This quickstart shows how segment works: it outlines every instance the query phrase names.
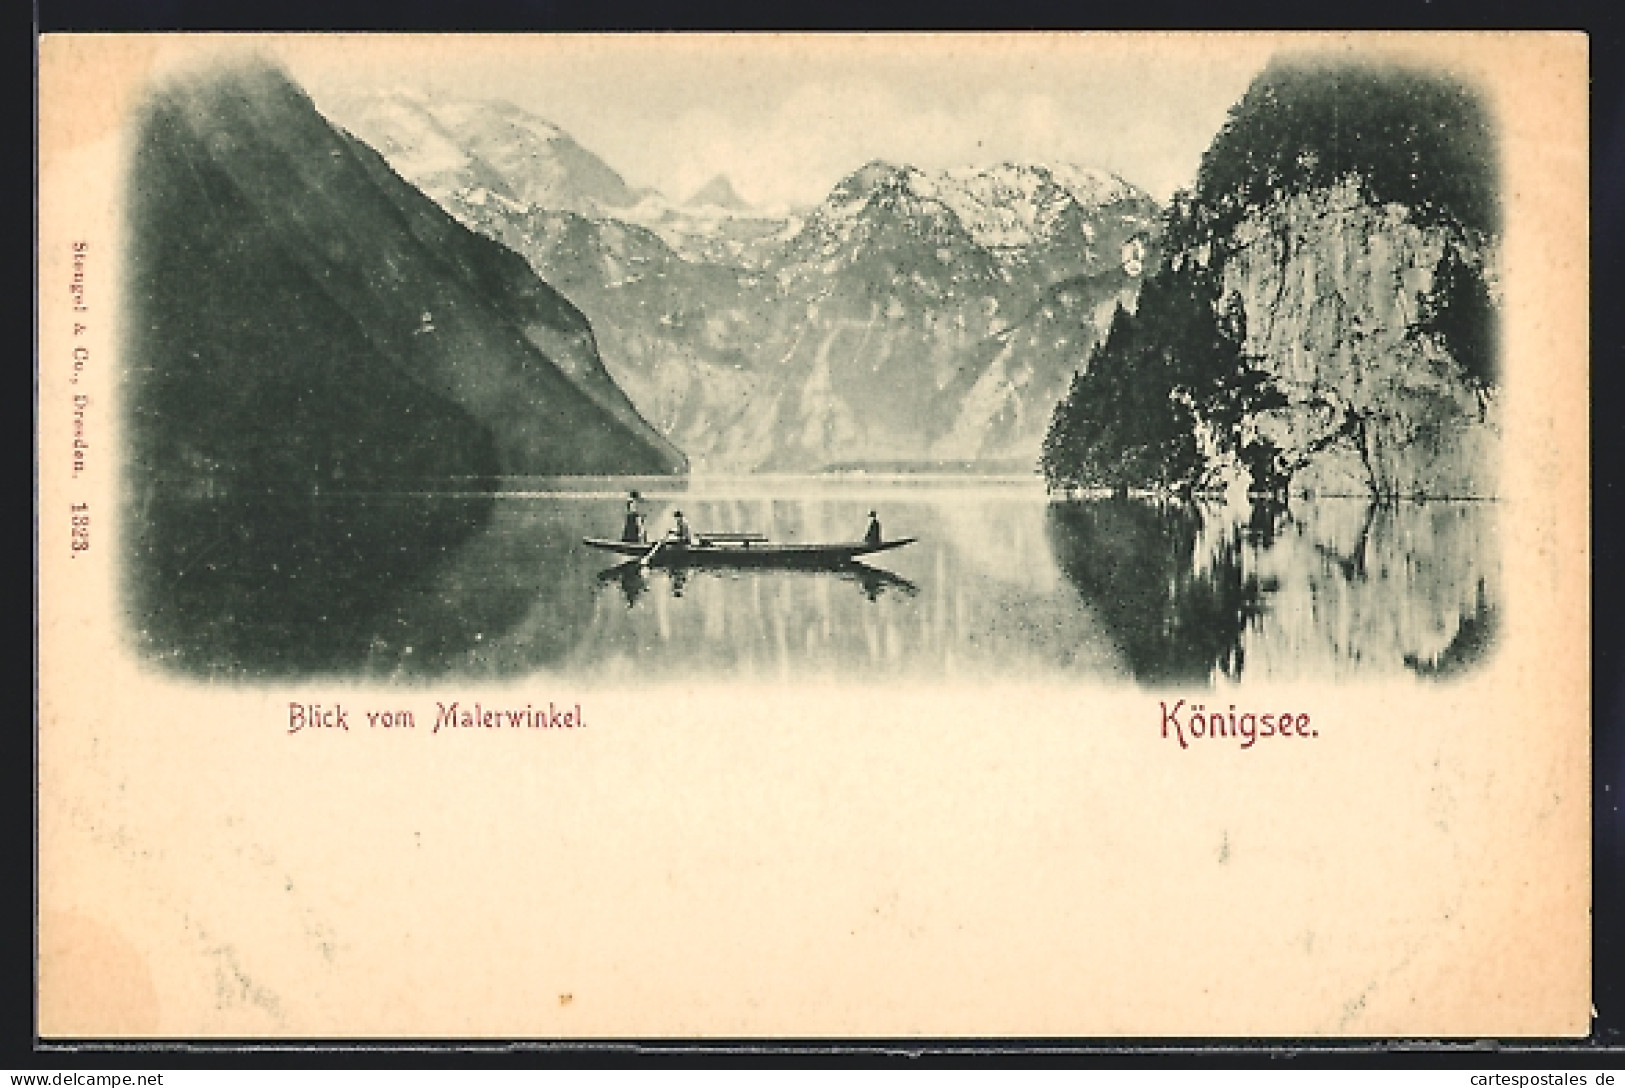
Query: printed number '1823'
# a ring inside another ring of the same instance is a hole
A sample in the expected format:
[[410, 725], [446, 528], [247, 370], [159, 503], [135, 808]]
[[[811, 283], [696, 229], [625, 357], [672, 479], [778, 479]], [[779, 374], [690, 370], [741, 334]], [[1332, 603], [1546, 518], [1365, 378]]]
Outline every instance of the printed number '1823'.
[[90, 545], [90, 517], [88, 513], [88, 503], [76, 503], [71, 505], [71, 547], [74, 552], [89, 550]]

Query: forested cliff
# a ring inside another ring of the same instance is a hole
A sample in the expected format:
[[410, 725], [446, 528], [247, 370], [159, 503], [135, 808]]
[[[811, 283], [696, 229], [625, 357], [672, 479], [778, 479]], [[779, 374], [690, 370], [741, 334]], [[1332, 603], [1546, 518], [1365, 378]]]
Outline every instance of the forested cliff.
[[1444, 73], [1353, 61], [1300, 58], [1273, 62], [1252, 84], [1204, 156], [1194, 191], [1178, 194], [1167, 214], [1164, 257], [1144, 287], [1135, 313], [1121, 312], [1056, 409], [1045, 443], [1043, 466], [1051, 486], [1180, 489], [1217, 486], [1244, 479], [1254, 491], [1476, 497], [1493, 496], [1499, 451], [1497, 346], [1499, 205], [1492, 123], [1473, 92]]

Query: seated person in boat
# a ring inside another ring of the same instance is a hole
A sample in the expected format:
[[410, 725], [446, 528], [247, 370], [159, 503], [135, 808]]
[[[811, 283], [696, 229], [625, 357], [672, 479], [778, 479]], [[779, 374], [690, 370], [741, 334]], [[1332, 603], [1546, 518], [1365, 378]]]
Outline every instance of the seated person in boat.
[[864, 543], [868, 545], [878, 545], [881, 541], [881, 527], [875, 511], [871, 510], [869, 514], [869, 523], [864, 538]]
[[632, 543], [647, 543], [646, 532], [643, 518], [637, 507], [638, 493], [633, 491], [627, 500], [627, 509], [621, 538], [623, 542]]
[[667, 535], [677, 543], [685, 546], [691, 544], [693, 539], [692, 532], [681, 511], [675, 511], [675, 526]]

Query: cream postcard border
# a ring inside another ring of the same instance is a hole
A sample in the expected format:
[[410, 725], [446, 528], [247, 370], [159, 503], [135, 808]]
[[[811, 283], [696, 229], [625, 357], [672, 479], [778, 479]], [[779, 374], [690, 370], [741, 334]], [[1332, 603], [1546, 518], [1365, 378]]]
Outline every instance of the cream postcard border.
[[[1283, 47], [1379, 48], [1443, 62], [1485, 87], [1501, 126], [1504, 161], [1506, 326], [1505, 635], [1491, 664], [1460, 683], [1239, 687], [1233, 696], [1312, 711], [1321, 736], [1310, 744], [1181, 750], [1159, 737], [1159, 700], [1187, 692], [1005, 684], [918, 688], [675, 686], [644, 693], [573, 688], [557, 677], [499, 689], [586, 704], [592, 727], [565, 736], [288, 736], [289, 698], [385, 705], [403, 692], [342, 682], [232, 687], [176, 679], [131, 656], [117, 589], [119, 447], [117, 397], [123, 142], [149, 80], [169, 65], [246, 42], [206, 36], [46, 36], [40, 45], [39, 429], [39, 1015], [45, 1037], [624, 1036], [1544, 1036], [1585, 1034], [1590, 1012], [1587, 41], [1576, 33], [1278, 35]], [[540, 63], [575, 50], [646, 48], [690, 58], [697, 78], [750, 37], [693, 35], [622, 38], [357, 36], [262, 38], [272, 53], [337, 47], [362, 60], [373, 51], [533, 50]], [[952, 36], [953, 49], [1090, 51], [1123, 47], [1222, 51], [1236, 34]], [[928, 55], [950, 39], [899, 34], [860, 43]], [[411, 696], [474, 699], [498, 692], [449, 680]], [[72, 551], [70, 506], [89, 507], [91, 549]], [[84, 409], [88, 469], [71, 474], [76, 406]], [[855, 48], [844, 35], [798, 40], [804, 50]]]

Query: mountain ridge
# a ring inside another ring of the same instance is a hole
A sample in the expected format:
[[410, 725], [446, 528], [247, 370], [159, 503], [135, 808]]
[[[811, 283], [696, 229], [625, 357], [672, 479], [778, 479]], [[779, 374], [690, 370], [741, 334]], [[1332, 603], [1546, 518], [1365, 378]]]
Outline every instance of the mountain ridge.
[[[856, 458], [1036, 458], [1048, 411], [1117, 306], [1133, 305], [1143, 253], [1159, 229], [1158, 207], [1148, 195], [1107, 171], [1070, 164], [998, 164], [934, 172], [874, 159], [841, 178], [821, 203], [784, 218], [673, 205], [649, 196], [630, 207], [541, 206], [507, 197], [469, 175], [412, 174], [422, 161], [415, 148], [381, 148], [387, 159], [463, 223], [522, 253], [540, 276], [558, 285], [589, 317], [613, 377], [655, 425], [702, 467], [723, 470], [806, 469]], [[1052, 284], [1074, 282], [1072, 294], [1016, 336], [1000, 339], [1040, 310]]]
[[752, 210], [752, 206], [738, 195], [730, 180], [722, 173], [711, 178], [684, 202], [684, 207], [713, 207], [728, 211], [746, 212]]

